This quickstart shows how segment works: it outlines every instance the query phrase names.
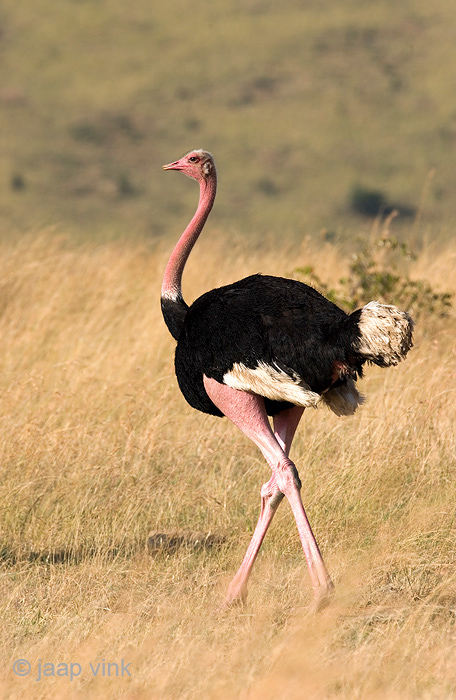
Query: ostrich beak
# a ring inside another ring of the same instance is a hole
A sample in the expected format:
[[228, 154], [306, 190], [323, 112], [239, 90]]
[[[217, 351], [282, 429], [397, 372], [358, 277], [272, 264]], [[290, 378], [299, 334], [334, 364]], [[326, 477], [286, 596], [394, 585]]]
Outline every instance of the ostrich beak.
[[180, 168], [180, 161], [176, 161], [162, 166], [162, 169], [165, 170], [173, 170], [171, 169], [179, 170]]

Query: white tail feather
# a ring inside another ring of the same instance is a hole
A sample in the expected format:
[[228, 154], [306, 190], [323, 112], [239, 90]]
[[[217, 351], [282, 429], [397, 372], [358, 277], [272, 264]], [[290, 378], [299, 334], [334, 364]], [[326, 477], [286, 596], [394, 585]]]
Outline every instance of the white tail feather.
[[373, 300], [362, 308], [358, 325], [361, 335], [354, 345], [355, 350], [368, 360], [383, 367], [397, 365], [406, 355], [412, 346], [413, 321], [407, 313], [402, 311], [395, 306], [382, 304]]
[[352, 377], [347, 377], [346, 383], [330, 389], [322, 395], [322, 402], [338, 416], [346, 416], [354, 414], [357, 408], [364, 403], [365, 399], [359, 392]]

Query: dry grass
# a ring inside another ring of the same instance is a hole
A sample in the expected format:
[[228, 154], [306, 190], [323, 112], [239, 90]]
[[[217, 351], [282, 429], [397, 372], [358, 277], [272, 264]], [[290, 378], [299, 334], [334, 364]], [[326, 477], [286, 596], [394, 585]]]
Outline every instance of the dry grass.
[[[76, 249], [46, 234], [3, 246], [0, 255], [2, 476], [0, 484], [1, 532], [1, 696], [10, 699], [61, 697], [152, 699], [243, 698], [254, 700], [305, 698], [453, 698], [456, 694], [455, 462], [456, 320], [427, 319], [416, 332], [416, 347], [405, 364], [387, 371], [371, 369], [362, 387], [370, 400], [353, 419], [338, 419], [325, 411], [308, 412], [293, 447], [309, 515], [337, 586], [334, 606], [316, 618], [305, 610], [312, 593], [294, 525], [286, 505], [279, 510], [253, 574], [248, 608], [221, 614], [215, 611], [229, 578], [239, 564], [257, 516], [260, 486], [268, 471], [258, 451], [225, 422], [198, 414], [187, 407], [176, 388], [172, 370], [172, 344], [160, 317], [158, 294], [166, 253], [151, 252], [146, 245], [111, 244]], [[298, 264], [313, 263], [323, 278], [340, 275], [343, 264], [336, 249], [259, 253], [239, 263], [239, 245], [230, 248], [221, 233], [217, 244], [206, 237], [198, 246], [184, 281], [189, 298], [216, 284], [257, 270], [285, 274]], [[455, 248], [438, 255], [425, 251], [416, 264], [416, 272], [436, 285], [454, 286]], [[181, 533], [183, 546], [149, 555], [144, 547], [150, 531]], [[78, 678], [47, 676], [36, 682], [39, 659], [44, 663], [81, 665]], [[131, 677], [106, 676], [108, 662], [129, 663]], [[29, 677], [14, 676], [11, 663], [21, 657], [32, 664]], [[214, 547], [192, 547], [192, 533], [213, 534]], [[105, 676], [94, 677], [90, 668], [105, 660]]]

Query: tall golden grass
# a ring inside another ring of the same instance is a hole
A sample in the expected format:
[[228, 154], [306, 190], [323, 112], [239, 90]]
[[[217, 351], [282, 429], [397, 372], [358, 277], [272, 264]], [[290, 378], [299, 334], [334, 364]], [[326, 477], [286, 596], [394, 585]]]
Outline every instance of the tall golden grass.
[[[244, 698], [251, 700], [317, 698], [453, 698], [456, 694], [455, 454], [456, 392], [456, 319], [424, 317], [416, 330], [416, 345], [403, 365], [386, 371], [371, 367], [361, 385], [369, 400], [352, 419], [339, 419], [324, 410], [307, 411], [292, 451], [303, 482], [303, 500], [338, 590], [332, 607], [317, 617], [306, 610], [312, 594], [294, 522], [285, 504], [280, 508], [253, 573], [248, 607], [220, 613], [216, 609], [247, 545], [259, 508], [259, 488], [269, 475], [260, 453], [228, 423], [191, 411], [180, 395], [173, 376], [173, 343], [161, 319], [158, 298], [162, 272], [169, 250], [154, 251], [146, 244], [110, 243], [76, 248], [64, 240], [45, 233], [1, 246], [0, 256], [1, 510], [1, 697], [12, 699], [62, 697], [151, 699]], [[322, 279], [336, 282], [346, 264], [336, 247], [303, 244], [302, 250], [260, 250], [242, 258], [240, 240], [232, 245], [221, 232], [200, 241], [183, 280], [188, 300], [213, 286], [256, 271], [286, 275], [298, 265], [311, 262]], [[443, 289], [456, 291], [456, 247], [441, 252], [425, 249], [413, 266], [412, 273]], [[183, 533], [187, 546], [147, 554], [148, 532]], [[29, 660], [30, 675], [17, 676], [12, 665], [17, 658]], [[191, 546], [204, 533], [216, 535], [213, 548]], [[81, 674], [70, 681], [63, 664], [80, 664]], [[49, 672], [38, 681], [39, 664]], [[121, 659], [132, 676], [121, 673]]]

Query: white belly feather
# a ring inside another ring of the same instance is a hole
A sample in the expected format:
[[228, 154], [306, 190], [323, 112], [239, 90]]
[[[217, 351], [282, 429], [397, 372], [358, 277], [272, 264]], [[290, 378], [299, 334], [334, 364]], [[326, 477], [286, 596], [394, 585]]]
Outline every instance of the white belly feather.
[[254, 393], [275, 401], [286, 401], [298, 406], [315, 408], [322, 402], [338, 415], [351, 415], [363, 401], [363, 397], [359, 393], [353, 380], [349, 377], [346, 384], [331, 389], [321, 394], [312, 391], [308, 385], [296, 374], [291, 376], [276, 366], [260, 361], [255, 369], [249, 368], [241, 363], [235, 363], [230, 371], [224, 374], [223, 381], [226, 385], [238, 390]]

